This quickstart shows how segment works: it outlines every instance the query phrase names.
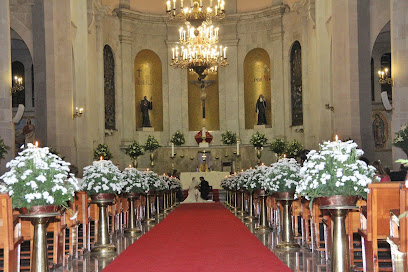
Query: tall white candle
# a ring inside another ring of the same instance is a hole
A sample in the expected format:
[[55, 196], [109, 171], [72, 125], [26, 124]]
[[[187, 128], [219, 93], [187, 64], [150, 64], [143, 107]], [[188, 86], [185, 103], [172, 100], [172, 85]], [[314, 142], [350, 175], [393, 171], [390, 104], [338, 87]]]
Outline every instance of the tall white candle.
[[237, 140], [237, 152], [236, 150], [238, 156], [239, 154], [240, 156], [240, 142], [241, 141]]
[[174, 147], [174, 143], [171, 143], [171, 149], [172, 147], [171, 152], [171, 156], [174, 157], [174, 152], [175, 154]]

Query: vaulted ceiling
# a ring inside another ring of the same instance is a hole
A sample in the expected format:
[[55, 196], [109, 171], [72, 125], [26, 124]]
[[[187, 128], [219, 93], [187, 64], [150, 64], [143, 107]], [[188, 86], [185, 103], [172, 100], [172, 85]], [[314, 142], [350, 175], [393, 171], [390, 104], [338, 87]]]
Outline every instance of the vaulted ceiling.
[[[235, 10], [235, 2], [237, 12], [247, 12], [261, 10], [269, 7], [278, 5], [283, 4], [287, 4], [291, 2], [305, 1], [303, 0], [224, 0], [226, 4], [226, 9], [227, 13], [231, 13], [231, 5]], [[133, 10], [149, 14], [164, 15], [165, 11], [166, 0], [130, 0], [130, 8]], [[119, 0], [102, 0], [102, 4], [110, 6], [113, 8], [119, 8]], [[203, 0], [205, 6], [209, 5], [210, 0]], [[184, 3], [188, 3], [190, 0], [184, 0]], [[177, 4], [181, 1], [177, 0]], [[217, 0], [212, 1], [215, 3]], [[230, 6], [230, 11], [228, 10]]]

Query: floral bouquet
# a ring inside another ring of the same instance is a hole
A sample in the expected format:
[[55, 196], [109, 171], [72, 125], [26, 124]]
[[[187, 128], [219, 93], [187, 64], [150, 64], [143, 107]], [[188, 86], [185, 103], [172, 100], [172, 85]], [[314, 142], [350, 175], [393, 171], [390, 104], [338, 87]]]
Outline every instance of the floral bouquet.
[[226, 145], [232, 145], [237, 143], [237, 137], [236, 133], [233, 132], [229, 130], [225, 131], [227, 132], [221, 134], [222, 139], [222, 143]]
[[149, 135], [146, 142], [145, 146], [145, 150], [152, 152], [160, 147], [158, 140], [153, 136]]
[[295, 192], [297, 186], [301, 178], [299, 174], [301, 168], [298, 162], [294, 159], [283, 158], [277, 162], [272, 164], [267, 171], [267, 175], [264, 181], [263, 186], [267, 191], [272, 192]]
[[105, 160], [110, 160], [112, 157], [112, 155], [107, 145], [105, 144], [99, 144], [95, 150], [94, 151], [94, 159], [96, 160], [101, 158]]
[[160, 187], [156, 190], [161, 191], [168, 191], [170, 189], [171, 181], [170, 177], [165, 174], [161, 176], [159, 176], [160, 180]]
[[269, 166], [261, 165], [262, 166], [257, 166], [256, 168], [245, 171], [241, 176], [242, 187], [251, 192], [253, 191], [260, 190], [265, 190], [264, 184], [267, 173], [270, 167]]
[[181, 133], [178, 129], [172, 136], [170, 140], [170, 142], [177, 146], [181, 146], [181, 145], [185, 144], [185, 138], [183, 133]]
[[150, 191], [157, 191], [161, 190], [162, 186], [162, 182], [157, 174], [151, 171], [143, 171], [145, 172], [141, 172], [141, 177], [143, 180], [143, 182], [148, 184], [149, 186], [147, 190], [145, 190], [145, 193], [147, 193]]
[[271, 144], [270, 149], [279, 156], [280, 156], [286, 151], [287, 143], [283, 140], [279, 138], [276, 138]]
[[122, 190], [123, 184], [123, 180], [124, 176], [118, 168], [111, 161], [103, 160], [93, 161], [93, 164], [84, 168], [83, 182], [82, 186], [84, 191], [86, 191], [90, 196], [95, 195], [103, 193], [108, 194], [120, 194]]
[[294, 140], [287, 144], [286, 151], [287, 156], [293, 158], [299, 157], [304, 150], [304, 148], [302, 144], [298, 141], [296, 140]]
[[265, 134], [260, 133], [257, 131], [256, 133], [251, 136], [250, 142], [253, 146], [257, 148], [261, 148], [265, 145], [267, 144], [267, 139], [265, 135]]
[[79, 190], [78, 182], [73, 175], [69, 175], [69, 167], [70, 163], [64, 161], [59, 157], [51, 153], [48, 147], [40, 148], [28, 143], [28, 148], [19, 153], [19, 156], [7, 163], [6, 167], [11, 169], [0, 177], [5, 183], [1, 185], [1, 192], [7, 192], [12, 198], [13, 208], [25, 208], [29, 209], [33, 206], [48, 205], [66, 206], [67, 202], [72, 200], [75, 192]]
[[5, 145], [4, 141], [1, 137], [0, 140], [0, 160], [4, 159], [6, 154], [8, 153], [9, 147]]
[[122, 187], [122, 192], [127, 193], [144, 193], [149, 190], [149, 185], [147, 181], [146, 183], [146, 180], [142, 178], [142, 172], [139, 171], [135, 168], [126, 168], [123, 172], [123, 180], [122, 184], [123, 188]]
[[174, 177], [170, 177], [171, 182], [170, 185], [170, 190], [178, 190], [182, 188], [181, 182], [176, 178]]
[[136, 141], [134, 142], [126, 148], [125, 152], [130, 158], [134, 160], [138, 158], [140, 156], [144, 154], [144, 150], [142, 146], [137, 142]]
[[399, 131], [397, 132], [395, 137], [393, 140], [393, 145], [397, 147], [402, 149], [407, 156], [408, 156], [408, 124], [405, 124], [405, 125], [401, 127]]
[[308, 199], [313, 199], [319, 197], [325, 197], [338, 195], [349, 196], [359, 196], [365, 199], [368, 191], [367, 185], [375, 181], [380, 181], [375, 175], [375, 167], [369, 166], [364, 162], [358, 159], [365, 153], [361, 149], [357, 149], [357, 144], [350, 140], [346, 142], [339, 141], [329, 142], [325, 142], [320, 145], [320, 151], [313, 150], [309, 152], [303, 166], [300, 171], [301, 179], [296, 189], [296, 193], [304, 196]]

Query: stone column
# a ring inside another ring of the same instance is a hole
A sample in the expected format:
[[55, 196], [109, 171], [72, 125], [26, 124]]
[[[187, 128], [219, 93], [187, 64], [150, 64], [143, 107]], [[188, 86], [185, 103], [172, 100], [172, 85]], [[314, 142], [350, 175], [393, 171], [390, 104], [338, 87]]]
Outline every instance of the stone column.
[[11, 148], [6, 155], [4, 160], [0, 161], [0, 174], [4, 173], [6, 162], [10, 160], [14, 157], [15, 148], [14, 139], [14, 126], [12, 122], [12, 98], [10, 93], [11, 81], [11, 59], [10, 28], [9, 5], [9, 0], [0, 0], [0, 36], [2, 37], [0, 40], [0, 49], [2, 53], [0, 55], [0, 136], [4, 141], [5, 144]]
[[[393, 104], [392, 123], [391, 128], [392, 128], [390, 137], [394, 137], [395, 133], [404, 125], [408, 122], [408, 75], [406, 72], [406, 68], [408, 61], [408, 20], [406, 15], [408, 14], [408, 1], [391, 0], [391, 49], [392, 77], [394, 81], [394, 85], [392, 90], [393, 94]], [[402, 158], [407, 158], [400, 148], [392, 147], [392, 157], [393, 161]], [[394, 164], [394, 169], [398, 168], [400, 164]]]

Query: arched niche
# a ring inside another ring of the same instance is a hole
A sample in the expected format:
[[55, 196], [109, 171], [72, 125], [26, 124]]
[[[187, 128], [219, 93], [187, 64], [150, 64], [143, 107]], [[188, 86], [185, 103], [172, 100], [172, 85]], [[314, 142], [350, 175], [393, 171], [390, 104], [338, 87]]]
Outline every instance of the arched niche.
[[148, 100], [152, 99], [153, 107], [149, 113], [150, 117], [150, 122], [155, 131], [163, 131], [163, 109], [162, 86], [162, 64], [158, 55], [154, 52], [145, 48], [136, 55], [134, 62], [135, 86], [136, 123], [136, 127], [141, 129], [142, 125], [141, 100], [142, 101], [145, 95]]
[[290, 82], [291, 86], [291, 115], [292, 123], [291, 121], [292, 126], [298, 126], [303, 125], [303, 98], [302, 75], [302, 69], [301, 46], [299, 41], [295, 41], [292, 45], [291, 49], [290, 58], [290, 74], [291, 80]]
[[115, 64], [113, 51], [109, 45], [105, 45], [103, 50], [104, 72], [104, 94], [105, 116], [105, 129], [116, 129], [116, 114], [115, 97], [116, 99], [115, 90]]
[[[198, 82], [198, 78], [197, 74], [187, 71], [188, 75], [188, 102], [189, 124], [189, 131], [197, 131], [201, 130], [204, 125], [207, 130], [213, 131], [220, 129], [219, 110], [219, 101], [218, 72], [208, 74], [206, 78], [204, 83], [206, 87], [204, 89], [204, 94], [202, 91], [200, 86], [202, 84]], [[203, 100], [205, 97], [205, 120], [203, 120]]]
[[263, 95], [267, 103], [266, 112], [267, 127], [271, 125], [271, 92], [270, 69], [270, 58], [268, 53], [263, 48], [254, 48], [246, 56], [244, 60], [244, 90], [245, 112], [245, 129], [253, 129], [257, 122], [256, 104], [260, 95]]

